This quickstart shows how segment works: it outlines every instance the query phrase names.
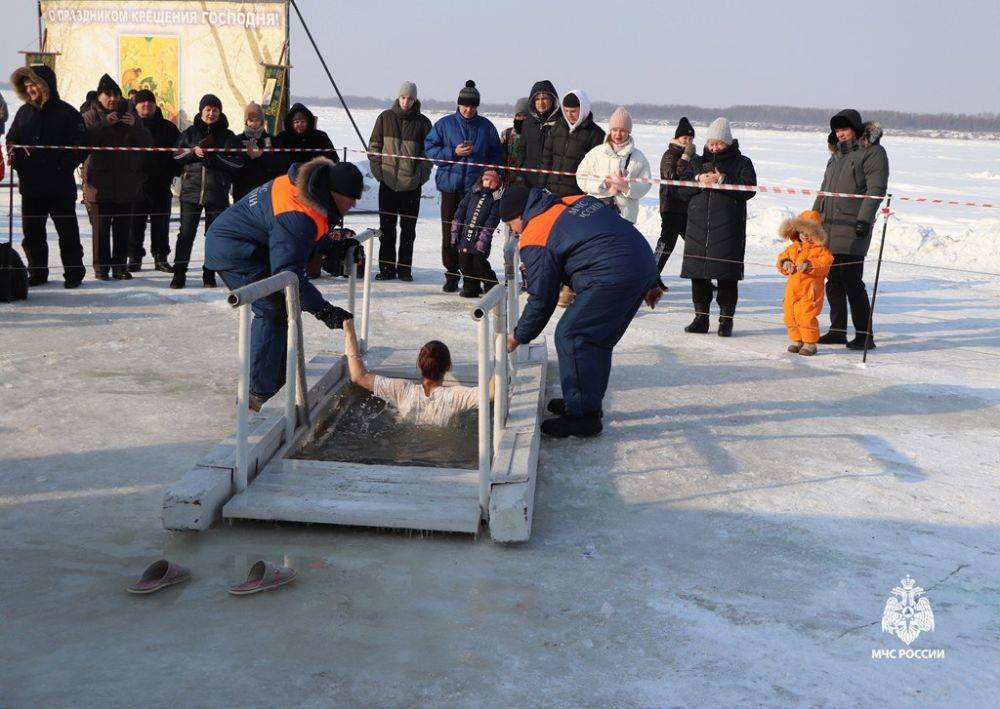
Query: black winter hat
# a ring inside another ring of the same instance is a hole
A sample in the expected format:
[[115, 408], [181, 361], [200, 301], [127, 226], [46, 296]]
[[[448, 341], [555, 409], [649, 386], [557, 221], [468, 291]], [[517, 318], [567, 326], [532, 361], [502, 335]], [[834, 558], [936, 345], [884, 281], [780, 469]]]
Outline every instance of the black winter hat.
[[119, 85], [108, 74], [104, 74], [101, 78], [98, 84], [97, 91], [98, 95], [102, 94], [122, 96], [122, 91]]
[[152, 91], [145, 89], [140, 89], [135, 95], [134, 99], [134, 103], [137, 104], [149, 101], [156, 103], [156, 98]]
[[856, 136], [860, 137], [864, 131], [864, 124], [858, 111], [854, 109], [844, 109], [832, 117], [830, 122], [830, 126], [833, 131], [839, 128], [852, 128], [855, 132]]
[[500, 219], [505, 222], [510, 221], [522, 215], [528, 200], [531, 189], [524, 185], [514, 185], [506, 188], [501, 198], [500, 209]]
[[674, 137], [676, 139], [685, 136], [695, 137], [695, 130], [687, 117], [682, 117], [679, 122]]
[[328, 185], [328, 190], [357, 200], [361, 198], [364, 186], [362, 173], [357, 166], [349, 162], [339, 162], [326, 169]]
[[457, 102], [459, 106], [467, 106], [478, 107], [480, 104], [480, 94], [473, 80], [468, 80], [459, 93]]
[[213, 106], [222, 111], [222, 103], [220, 99], [213, 94], [206, 94], [200, 100], [198, 109], [199, 113], [203, 111], [206, 106]]
[[562, 101], [562, 106], [570, 108], [578, 108], [581, 106], [579, 97], [576, 94], [571, 92], [564, 97]]

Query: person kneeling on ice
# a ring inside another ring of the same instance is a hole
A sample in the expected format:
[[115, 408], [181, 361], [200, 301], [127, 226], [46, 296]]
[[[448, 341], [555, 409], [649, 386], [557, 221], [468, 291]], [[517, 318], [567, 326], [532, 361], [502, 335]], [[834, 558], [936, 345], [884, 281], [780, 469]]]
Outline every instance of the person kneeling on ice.
[[779, 256], [777, 262], [778, 270], [789, 277], [784, 297], [784, 320], [792, 344], [787, 347], [788, 352], [811, 356], [816, 353], [819, 337], [818, 316], [822, 310], [824, 295], [824, 281], [835, 258], [826, 246], [828, 239], [821, 225], [822, 217], [818, 211], [808, 210], [791, 219], [786, 219], [779, 228], [779, 236], [792, 242]]
[[501, 177], [496, 170], [488, 169], [483, 172], [480, 182], [468, 191], [458, 206], [451, 224], [451, 239], [459, 254], [459, 268], [464, 280], [459, 296], [477, 298], [497, 284], [497, 276], [489, 262], [492, 239], [500, 220]]
[[[464, 386], [443, 386], [444, 377], [452, 368], [450, 352], [445, 344], [436, 340], [427, 342], [420, 350], [417, 360], [417, 366], [421, 373], [421, 382], [386, 377], [372, 373], [366, 367], [358, 345], [353, 319], [344, 321], [345, 347], [351, 382], [368, 390], [394, 407], [402, 419], [416, 424], [443, 427], [452, 425], [459, 415], [467, 411], [477, 410], [479, 405], [479, 388]], [[495, 394], [495, 376], [490, 382], [490, 400]]]
[[[220, 215], [207, 231], [204, 267], [217, 271], [227, 287], [233, 290], [283, 271], [290, 271], [298, 276], [301, 307], [332, 329], [340, 328], [352, 315], [345, 310], [328, 303], [305, 275], [305, 266], [315, 252], [343, 256], [349, 247], [359, 245], [348, 230], [330, 230], [355, 204], [362, 194], [363, 180], [360, 170], [351, 163], [335, 163], [323, 156], [304, 163], [293, 164], [287, 173], [254, 189]], [[284, 385], [287, 319], [283, 291], [253, 303], [254, 317], [251, 330], [250, 408], [257, 410]]]
[[559, 417], [542, 422], [541, 432], [555, 437], [598, 435], [601, 431], [602, 404], [610, 373], [613, 348], [621, 339], [643, 300], [653, 309], [662, 295], [652, 251], [642, 234], [634, 226], [594, 197], [581, 195], [561, 198], [540, 189], [515, 186], [506, 189], [501, 201], [501, 217], [519, 237], [519, 248], [529, 299], [508, 343], [509, 352], [537, 338], [553, 315], [563, 283], [571, 285], [577, 296], [560, 320], [555, 333], [563, 398], [550, 401], [547, 409]]

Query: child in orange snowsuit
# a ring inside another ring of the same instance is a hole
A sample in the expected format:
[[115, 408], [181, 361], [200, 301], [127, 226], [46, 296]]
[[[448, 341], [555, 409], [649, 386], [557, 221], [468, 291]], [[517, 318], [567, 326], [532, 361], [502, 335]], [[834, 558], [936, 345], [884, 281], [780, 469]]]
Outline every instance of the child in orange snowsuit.
[[779, 271], [789, 277], [784, 300], [784, 323], [788, 328], [789, 338], [793, 343], [787, 347], [789, 352], [810, 356], [816, 353], [819, 336], [818, 317], [822, 309], [824, 294], [824, 283], [834, 259], [832, 254], [826, 246], [827, 237], [821, 225], [821, 214], [812, 210], [806, 210], [797, 217], [784, 220], [779, 229], [779, 236], [792, 242], [779, 256], [776, 264]]

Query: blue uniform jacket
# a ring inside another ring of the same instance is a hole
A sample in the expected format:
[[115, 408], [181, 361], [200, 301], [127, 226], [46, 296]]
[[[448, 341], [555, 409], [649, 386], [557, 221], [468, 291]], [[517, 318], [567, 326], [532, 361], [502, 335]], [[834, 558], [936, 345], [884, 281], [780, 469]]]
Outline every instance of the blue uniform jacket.
[[205, 267], [217, 271], [261, 271], [271, 275], [284, 271], [291, 271], [299, 277], [301, 308], [313, 314], [327, 304], [320, 292], [305, 276], [305, 267], [318, 243], [329, 233], [331, 223], [340, 220], [332, 201], [324, 208], [311, 201], [295, 185], [301, 164], [293, 164], [287, 175], [275, 179], [253, 190], [215, 219], [206, 235]]
[[[486, 118], [478, 114], [471, 119], [465, 119], [457, 111], [438, 120], [425, 139], [425, 153], [427, 157], [440, 160], [461, 160], [458, 164], [447, 163], [438, 165], [435, 180], [438, 191], [464, 194], [476, 183], [485, 168], [468, 165], [467, 162], [486, 163], [499, 166], [498, 171], [503, 167], [504, 153], [496, 127]], [[456, 156], [455, 148], [465, 140], [473, 144], [473, 153], [463, 158]]]
[[522, 217], [525, 224], [518, 243], [529, 299], [513, 333], [520, 344], [532, 341], [541, 333], [555, 309], [562, 284], [568, 283], [578, 294], [591, 287], [632, 286], [639, 281], [645, 287], [651, 287], [658, 281], [653, 253], [644, 236], [630, 223], [600, 201], [589, 196], [560, 197], [533, 187]]

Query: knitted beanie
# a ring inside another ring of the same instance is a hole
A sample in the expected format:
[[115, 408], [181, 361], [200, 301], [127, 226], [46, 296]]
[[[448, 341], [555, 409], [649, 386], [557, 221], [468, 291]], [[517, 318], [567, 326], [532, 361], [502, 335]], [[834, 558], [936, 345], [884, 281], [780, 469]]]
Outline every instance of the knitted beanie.
[[733, 139], [729, 122], [725, 117], [719, 117], [710, 124], [706, 137], [706, 141], [715, 140], [721, 141], [727, 145], [732, 144]]
[[529, 100], [526, 96], [518, 99], [515, 103], [514, 108], [514, 114], [522, 113], [526, 115], [529, 113], [531, 105]]
[[135, 105], [146, 102], [151, 102], [156, 103], [155, 95], [148, 89], [141, 89], [135, 94], [134, 101]]
[[364, 186], [362, 174], [357, 166], [349, 162], [340, 162], [331, 166], [328, 170], [328, 186], [330, 191], [338, 193], [356, 200], [361, 198]]
[[506, 222], [515, 219], [523, 214], [531, 191], [530, 188], [524, 185], [514, 185], [507, 188], [501, 198], [500, 211], [501, 220]]
[[417, 86], [415, 83], [408, 81], [404, 81], [399, 88], [397, 93], [397, 97], [403, 97], [405, 96], [416, 100], [418, 95], [417, 92]]
[[244, 120], [248, 121], [255, 118], [264, 121], [264, 115], [262, 107], [258, 104], [252, 101], [245, 107], [244, 116]]
[[685, 136], [695, 137], [695, 130], [687, 117], [682, 117], [679, 122], [674, 137], [676, 139]]
[[574, 93], [570, 92], [563, 98], [562, 102], [562, 106], [570, 108], [580, 108], [580, 100], [578, 96]]
[[623, 107], [617, 107], [612, 114], [609, 120], [609, 132], [614, 129], [623, 129], [631, 134], [633, 125], [631, 117], [627, 110]]
[[478, 107], [480, 104], [480, 94], [473, 80], [468, 80], [459, 93], [457, 102], [459, 106], [467, 106]]

